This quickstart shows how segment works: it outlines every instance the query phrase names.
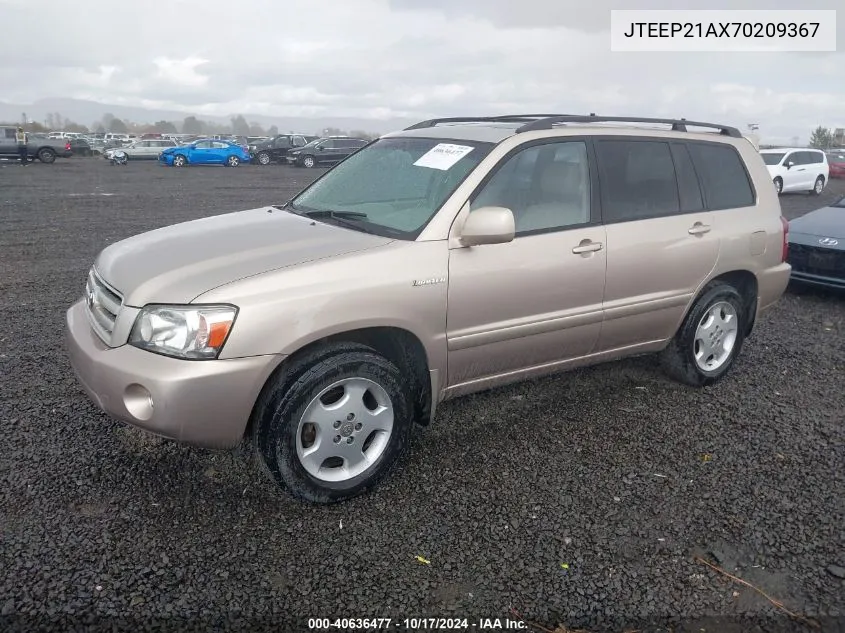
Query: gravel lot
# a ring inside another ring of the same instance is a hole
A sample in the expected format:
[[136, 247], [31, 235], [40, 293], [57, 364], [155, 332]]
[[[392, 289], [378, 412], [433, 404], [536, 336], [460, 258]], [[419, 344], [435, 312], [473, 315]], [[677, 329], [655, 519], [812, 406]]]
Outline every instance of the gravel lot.
[[[552, 629], [560, 625], [597, 631], [802, 630], [764, 598], [696, 561], [697, 554], [757, 586], [797, 614], [817, 618], [828, 631], [842, 627], [845, 616], [845, 432], [845, 296], [793, 290], [759, 322], [731, 376], [715, 387], [695, 391], [665, 380], [651, 357], [624, 361], [457, 400], [441, 407], [436, 425], [417, 433], [408, 459], [375, 494], [330, 508], [299, 505], [271, 487], [244, 455], [203, 451], [160, 441], [107, 419], [88, 401], [73, 377], [63, 346], [64, 310], [81, 295], [87, 270], [98, 251], [112, 241], [178, 221], [284, 201], [320, 172], [278, 166], [174, 170], [140, 162], [114, 168], [101, 159], [71, 159], [26, 167], [0, 162], [0, 418], [0, 630], [185, 629], [306, 630], [306, 617], [395, 617], [416, 617], [517, 618]], [[791, 194], [781, 198], [786, 217], [795, 218], [845, 192], [839, 180], [820, 198]]]

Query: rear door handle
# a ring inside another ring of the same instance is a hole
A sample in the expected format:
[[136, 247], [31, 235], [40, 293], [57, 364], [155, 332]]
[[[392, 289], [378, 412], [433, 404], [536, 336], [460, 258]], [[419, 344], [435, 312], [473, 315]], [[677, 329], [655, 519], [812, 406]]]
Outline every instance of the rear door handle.
[[580, 254], [599, 251], [603, 249], [603, 243], [593, 242], [588, 240], [584, 240], [578, 246], [573, 248], [572, 251], [573, 254]]
[[699, 224], [695, 224], [693, 227], [688, 230], [688, 233], [692, 235], [700, 235], [705, 234], [711, 231], [711, 227], [708, 225]]

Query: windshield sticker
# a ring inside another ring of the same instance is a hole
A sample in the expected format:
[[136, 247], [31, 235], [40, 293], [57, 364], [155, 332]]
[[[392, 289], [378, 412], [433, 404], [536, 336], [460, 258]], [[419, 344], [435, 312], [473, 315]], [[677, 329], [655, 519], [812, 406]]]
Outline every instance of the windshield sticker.
[[413, 165], [441, 170], [448, 170], [460, 160], [474, 149], [473, 147], [460, 145], [442, 143], [437, 145], [418, 159]]

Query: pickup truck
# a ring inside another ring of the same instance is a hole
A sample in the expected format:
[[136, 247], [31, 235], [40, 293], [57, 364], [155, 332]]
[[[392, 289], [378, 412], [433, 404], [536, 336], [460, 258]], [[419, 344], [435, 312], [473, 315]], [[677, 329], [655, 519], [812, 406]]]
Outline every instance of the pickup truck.
[[[69, 139], [52, 139], [44, 137], [36, 137], [27, 133], [27, 149], [30, 160], [38, 159], [43, 163], [53, 163], [57, 156], [68, 158], [73, 154]], [[19, 154], [16, 139], [16, 126], [0, 126], [0, 158], [17, 158]]]
[[281, 134], [261, 142], [249, 145], [248, 149], [253, 160], [257, 161], [260, 165], [266, 165], [272, 162], [279, 162], [286, 163], [288, 153], [292, 150], [305, 145], [318, 137], [296, 134]]

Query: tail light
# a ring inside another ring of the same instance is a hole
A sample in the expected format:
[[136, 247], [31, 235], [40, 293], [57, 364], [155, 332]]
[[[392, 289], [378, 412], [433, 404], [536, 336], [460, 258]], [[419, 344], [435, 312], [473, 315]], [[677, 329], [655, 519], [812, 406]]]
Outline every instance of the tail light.
[[66, 151], [70, 151], [71, 149], [71, 144], [68, 140], [65, 145], [65, 149]]
[[782, 216], [780, 218], [783, 230], [782, 241], [782, 263], [787, 261], [788, 253], [788, 240], [789, 224], [786, 218]]

